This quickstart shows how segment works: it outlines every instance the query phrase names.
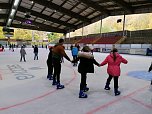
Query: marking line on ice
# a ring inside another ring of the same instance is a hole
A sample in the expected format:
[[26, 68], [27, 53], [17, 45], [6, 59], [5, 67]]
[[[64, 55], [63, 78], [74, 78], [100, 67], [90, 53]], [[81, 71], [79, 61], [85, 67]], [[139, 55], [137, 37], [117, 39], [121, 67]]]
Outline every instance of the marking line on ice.
[[150, 86], [148, 85], [144, 87], [136, 90], [135, 91], [130, 93], [130, 94], [123, 96], [120, 97], [116, 99], [102, 105], [94, 109], [87, 112], [86, 114], [93, 114], [106, 108], [110, 106], [119, 102], [120, 101], [130, 97], [131, 96], [135, 94], [144, 90], [146, 90], [144, 89]]
[[[13, 105], [2, 107], [0, 107], [0, 111], [6, 110], [12, 108], [26, 104], [31, 102], [34, 101], [41, 99], [56, 92], [59, 91], [57, 89], [53, 89], [52, 91], [45, 93], [37, 97], [29, 99], [30, 100], [26, 100], [19, 103], [17, 103]], [[74, 80], [76, 77], [76, 73], [74, 69], [72, 68], [70, 67], [72, 66], [65, 66], [71, 68], [73, 71], [73, 76], [71, 80], [66, 83], [66, 85], [69, 85], [73, 80], [74, 82]]]

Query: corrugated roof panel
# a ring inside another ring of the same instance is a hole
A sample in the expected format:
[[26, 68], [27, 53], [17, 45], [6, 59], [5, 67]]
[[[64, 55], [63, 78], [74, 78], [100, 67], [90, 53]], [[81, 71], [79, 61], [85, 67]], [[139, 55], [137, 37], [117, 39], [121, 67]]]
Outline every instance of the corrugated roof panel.
[[37, 12], [41, 12], [43, 10], [37, 7], [33, 7], [32, 10]]
[[9, 3], [9, 0], [0, 0], [0, 3]]
[[73, 6], [67, 3], [66, 3], [61, 7], [63, 7], [67, 9], [71, 9]]
[[66, 0], [53, 0], [52, 3], [54, 3], [58, 5], [60, 5]]

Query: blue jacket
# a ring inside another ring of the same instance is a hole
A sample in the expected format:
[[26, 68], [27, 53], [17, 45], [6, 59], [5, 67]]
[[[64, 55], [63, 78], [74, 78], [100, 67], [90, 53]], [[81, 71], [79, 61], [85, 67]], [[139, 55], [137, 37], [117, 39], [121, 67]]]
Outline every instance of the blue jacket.
[[72, 50], [72, 56], [78, 55], [78, 48], [77, 47], [73, 47]]

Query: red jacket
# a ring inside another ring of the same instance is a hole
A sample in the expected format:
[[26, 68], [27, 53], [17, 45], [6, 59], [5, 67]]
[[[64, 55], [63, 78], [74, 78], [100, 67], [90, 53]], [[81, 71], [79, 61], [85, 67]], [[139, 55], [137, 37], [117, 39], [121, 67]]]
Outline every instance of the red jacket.
[[120, 76], [120, 72], [121, 72], [120, 68], [120, 64], [122, 63], [126, 64], [129, 62], [120, 55], [116, 52], [115, 51], [116, 56], [116, 60], [114, 61], [113, 57], [114, 59], [113, 53], [110, 53], [106, 58], [100, 65], [102, 66], [106, 64], [108, 64], [107, 73], [113, 76]]

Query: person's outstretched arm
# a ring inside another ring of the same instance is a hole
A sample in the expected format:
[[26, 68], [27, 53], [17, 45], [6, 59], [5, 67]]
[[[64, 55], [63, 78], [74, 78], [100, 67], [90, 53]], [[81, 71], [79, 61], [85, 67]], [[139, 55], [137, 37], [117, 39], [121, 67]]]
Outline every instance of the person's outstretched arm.
[[127, 60], [122, 57], [122, 63], [127, 64], [129, 62]]
[[99, 65], [102, 66], [103, 66], [107, 64], [108, 62], [108, 58], [106, 56], [106, 59]]
[[93, 63], [98, 66], [100, 66], [100, 64], [94, 59], [93, 58]]
[[61, 55], [69, 61], [71, 62], [70, 58], [69, 58], [65, 52], [64, 48], [61, 48], [60, 53], [61, 51]]

